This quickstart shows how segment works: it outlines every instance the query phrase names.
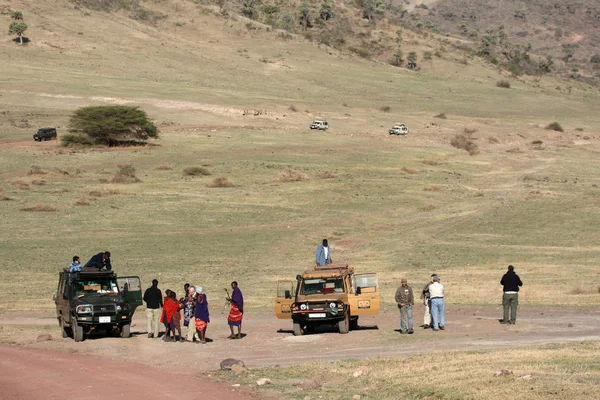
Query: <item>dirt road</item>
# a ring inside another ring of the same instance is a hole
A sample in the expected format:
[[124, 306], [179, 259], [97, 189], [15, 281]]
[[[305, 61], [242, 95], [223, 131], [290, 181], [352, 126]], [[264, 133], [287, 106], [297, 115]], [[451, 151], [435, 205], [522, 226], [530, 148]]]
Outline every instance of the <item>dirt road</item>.
[[134, 364], [87, 356], [61, 353], [39, 349], [0, 345], [0, 399], [5, 400], [36, 399], [112, 399], [116, 398], [158, 400], [181, 398], [187, 396], [207, 399], [234, 400], [251, 399], [228, 384], [192, 376], [171, 373]]

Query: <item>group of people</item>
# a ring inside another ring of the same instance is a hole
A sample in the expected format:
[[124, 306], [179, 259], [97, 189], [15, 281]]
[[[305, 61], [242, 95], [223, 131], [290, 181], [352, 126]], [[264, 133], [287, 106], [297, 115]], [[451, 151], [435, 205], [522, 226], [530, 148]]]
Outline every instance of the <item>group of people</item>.
[[112, 270], [111, 259], [110, 261], [111, 254], [108, 250], [97, 254], [91, 257], [89, 261], [84, 265], [82, 265], [79, 256], [73, 256], [72, 261], [68, 267], [68, 271], [71, 273], [81, 272], [84, 268], [96, 268], [99, 270], [104, 270], [108, 271]]
[[[168, 341], [193, 342], [203, 344], [207, 343], [206, 333], [210, 318], [207, 298], [202, 287], [185, 283], [184, 288], [185, 296], [178, 300], [175, 291], [166, 289], [164, 299], [158, 285], [158, 280], [154, 279], [151, 287], [145, 291], [143, 299], [146, 303], [147, 313], [147, 326], [148, 338], [159, 338], [161, 322], [165, 328], [163, 340]], [[236, 281], [231, 283], [232, 295], [226, 299], [230, 304], [231, 308], [228, 317], [228, 322], [231, 332], [229, 339], [242, 339], [241, 329], [243, 317], [243, 310], [244, 302], [242, 293]], [[183, 336], [181, 324], [181, 319], [187, 331]], [[237, 333], [233, 330], [237, 326]]]
[[[444, 285], [440, 283], [441, 277], [435, 273], [431, 275], [431, 280], [426, 284], [421, 293], [420, 297], [425, 305], [424, 322], [422, 326], [425, 330], [430, 328], [435, 332], [445, 329], [445, 316]], [[501, 324], [515, 324], [517, 316], [518, 296], [519, 289], [523, 284], [520, 278], [514, 271], [514, 266], [509, 265], [508, 270], [503, 276], [500, 283], [503, 287], [503, 319], [499, 320]], [[412, 288], [408, 284], [407, 279], [401, 278], [401, 285], [397, 290], [395, 296], [395, 300], [400, 311], [400, 334], [414, 334], [412, 306], [414, 306], [414, 297]]]

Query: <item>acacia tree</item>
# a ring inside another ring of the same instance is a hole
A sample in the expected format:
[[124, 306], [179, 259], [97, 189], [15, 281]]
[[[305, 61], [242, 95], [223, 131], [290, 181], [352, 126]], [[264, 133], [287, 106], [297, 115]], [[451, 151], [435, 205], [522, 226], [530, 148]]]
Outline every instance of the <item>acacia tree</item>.
[[11, 18], [16, 21], [23, 21], [23, 13], [20, 11], [13, 11], [11, 14]]
[[300, 6], [298, 10], [298, 18], [300, 25], [302, 25], [305, 30], [308, 28], [312, 27], [312, 18], [308, 4], [305, 0]]
[[416, 68], [417, 57], [417, 53], [413, 51], [410, 51], [407, 57], [408, 65], [408, 67], [412, 69]]
[[15, 34], [19, 37], [21, 45], [22, 43], [23, 45], [23, 36], [24, 32], [28, 29], [28, 26], [24, 23], [15, 21], [10, 24], [9, 29], [9, 34], [11, 35], [15, 35]]
[[116, 145], [120, 140], [135, 139], [142, 140], [158, 137], [158, 131], [155, 125], [148, 118], [145, 112], [136, 107], [124, 106], [93, 106], [77, 109], [70, 119], [70, 127], [71, 129], [85, 133], [97, 143], [109, 145]]
[[403, 52], [399, 46], [397, 50], [393, 55], [394, 57], [394, 65], [396, 66], [400, 66], [402, 65], [404, 61], [403, 56]]

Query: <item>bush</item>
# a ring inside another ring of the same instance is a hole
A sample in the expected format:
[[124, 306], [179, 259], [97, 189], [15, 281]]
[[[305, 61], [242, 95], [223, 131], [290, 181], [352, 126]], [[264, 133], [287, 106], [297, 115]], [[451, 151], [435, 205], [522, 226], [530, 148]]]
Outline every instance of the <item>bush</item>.
[[206, 186], [210, 188], [229, 187], [233, 187], [234, 185], [232, 181], [229, 178], [225, 177], [216, 177], [211, 183]]
[[336, 175], [329, 171], [326, 171], [319, 173], [318, 176], [320, 179], [331, 179], [336, 178]]
[[496, 86], [500, 88], [505, 88], [509, 89], [511, 86], [510, 82], [507, 80], [500, 80], [496, 82]]
[[477, 144], [475, 143], [466, 136], [458, 134], [451, 141], [451, 145], [456, 148], [466, 150], [471, 156], [475, 155], [479, 153]]
[[68, 147], [79, 146], [91, 146], [94, 144], [90, 137], [86, 135], [78, 134], [69, 134], [61, 136], [61, 142], [62, 146]]
[[547, 130], [551, 130], [560, 132], [564, 132], [564, 131], [561, 125], [557, 122], [552, 122], [554, 123], [550, 123], [546, 128]]
[[91, 204], [91, 202], [89, 200], [85, 199], [80, 199], [76, 201], [75, 200], [74, 205], [79, 206], [90, 206]]
[[273, 181], [278, 182], [293, 182], [309, 180], [311, 179], [306, 175], [300, 172], [287, 169], [280, 176]]
[[144, 140], [158, 137], [158, 131], [155, 125], [148, 118], [145, 112], [136, 107], [124, 106], [93, 106], [77, 109], [70, 119], [70, 129], [86, 133], [96, 144], [105, 144], [112, 146], [125, 139]]
[[207, 168], [203, 167], [193, 166], [195, 167], [187, 167], [183, 170], [183, 174], [189, 176], [206, 176], [211, 175], [211, 173]]
[[434, 118], [445, 119], [447, 119], [447, 117], [445, 113], [441, 113], [436, 115], [435, 114]]
[[47, 173], [41, 168], [42, 167], [36, 165], [32, 165], [29, 170], [27, 174], [30, 175], [43, 175]]
[[171, 165], [169, 164], [161, 164], [154, 168], [156, 170], [171, 170], [173, 169]]
[[111, 181], [114, 183], [128, 184], [131, 183], [138, 183], [142, 181], [135, 175], [136, 169], [131, 165], [119, 165], [119, 170], [114, 176]]
[[383, 106], [379, 109], [381, 112], [388, 113], [391, 111], [391, 107], [389, 106]]

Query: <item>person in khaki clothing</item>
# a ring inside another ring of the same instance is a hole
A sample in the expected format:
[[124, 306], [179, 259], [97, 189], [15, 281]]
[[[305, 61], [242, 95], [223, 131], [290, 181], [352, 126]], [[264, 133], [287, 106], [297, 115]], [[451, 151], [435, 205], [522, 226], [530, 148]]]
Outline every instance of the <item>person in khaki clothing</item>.
[[162, 294], [158, 286], [158, 282], [155, 278], [152, 282], [152, 286], [145, 291], [143, 299], [146, 303], [147, 308], [146, 312], [147, 316], [147, 326], [148, 338], [158, 338], [160, 331], [160, 320], [163, 304]]
[[397, 290], [395, 295], [395, 299], [398, 304], [400, 311], [400, 323], [401, 321], [400, 333], [403, 334], [405, 333], [412, 334], [414, 333], [413, 326], [413, 315], [412, 308], [414, 304], [414, 298], [412, 289], [407, 283], [407, 279], [401, 279], [401, 286]]

